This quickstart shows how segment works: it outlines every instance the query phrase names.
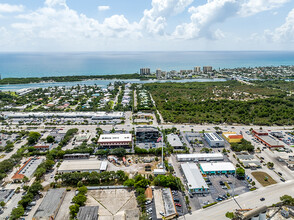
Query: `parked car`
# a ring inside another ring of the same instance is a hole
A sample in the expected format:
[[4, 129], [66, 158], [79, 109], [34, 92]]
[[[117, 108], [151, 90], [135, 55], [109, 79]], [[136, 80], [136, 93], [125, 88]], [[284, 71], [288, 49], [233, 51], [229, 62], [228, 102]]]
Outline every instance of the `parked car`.
[[177, 203], [175, 205], [179, 207], [181, 207], [181, 204]]
[[281, 176], [282, 176], [282, 173], [280, 172], [277, 173]]
[[260, 201], [264, 201], [266, 199], [262, 197], [261, 199], [260, 197]]

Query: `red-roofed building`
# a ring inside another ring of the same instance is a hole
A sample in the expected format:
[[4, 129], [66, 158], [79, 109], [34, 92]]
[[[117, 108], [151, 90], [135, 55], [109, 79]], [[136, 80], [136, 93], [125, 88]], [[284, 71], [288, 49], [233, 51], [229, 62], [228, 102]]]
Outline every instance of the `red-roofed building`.
[[34, 148], [40, 151], [44, 151], [51, 150], [52, 146], [52, 144], [48, 145], [35, 145]]
[[252, 130], [252, 133], [255, 135], [268, 135], [268, 132], [267, 132], [263, 130], [259, 130], [261, 129], [257, 130]]
[[14, 182], [18, 182], [22, 181], [25, 176], [29, 178], [31, 178], [39, 165], [43, 162], [43, 159], [37, 158], [29, 158], [22, 167], [13, 175], [12, 179]]

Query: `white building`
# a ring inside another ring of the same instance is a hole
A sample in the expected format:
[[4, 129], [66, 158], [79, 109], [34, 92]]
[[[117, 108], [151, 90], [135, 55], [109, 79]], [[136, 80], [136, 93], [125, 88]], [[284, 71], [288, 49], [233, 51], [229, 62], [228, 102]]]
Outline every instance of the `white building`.
[[58, 169], [58, 173], [64, 173], [81, 172], [100, 172], [101, 166], [101, 161], [100, 161], [96, 159], [91, 159], [87, 160], [65, 160], [63, 161]]
[[178, 135], [174, 134], [171, 134], [167, 135], [167, 140], [172, 147], [175, 148], [183, 148], [183, 144], [180, 139]]
[[200, 161], [220, 161], [224, 160], [223, 154], [219, 153], [198, 153], [194, 154], [179, 154], [176, 156], [178, 161], [180, 162], [195, 161], [195, 162]]
[[208, 193], [209, 189], [199, 169], [195, 163], [185, 163], [180, 165], [184, 174], [185, 178], [187, 182], [187, 186], [189, 190], [190, 193]]
[[225, 145], [224, 139], [223, 139], [216, 133], [204, 133], [204, 137], [207, 142], [208, 143], [210, 147], [224, 147]]
[[130, 147], [130, 144], [132, 144], [132, 134], [119, 134], [114, 133], [110, 134], [101, 134], [97, 143], [102, 147], [106, 147], [110, 148], [117, 147], [115, 148], [122, 147]]
[[235, 166], [230, 162], [219, 162], [215, 163], [200, 163], [200, 168], [202, 172], [202, 173], [207, 174], [234, 174], [235, 172]]

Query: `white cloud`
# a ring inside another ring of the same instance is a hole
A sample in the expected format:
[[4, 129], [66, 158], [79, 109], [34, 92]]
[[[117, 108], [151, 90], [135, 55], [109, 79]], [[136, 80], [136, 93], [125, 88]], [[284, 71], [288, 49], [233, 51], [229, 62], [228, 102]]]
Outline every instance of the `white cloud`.
[[239, 2], [235, 0], [210, 0], [206, 4], [196, 7], [189, 7], [189, 11], [191, 14], [190, 20], [191, 19], [190, 23], [184, 23], [177, 26], [173, 34], [174, 37], [179, 38], [187, 39], [200, 38], [202, 37], [210, 39], [218, 39], [219, 37], [223, 37], [223, 35], [219, 29], [215, 31], [211, 31], [211, 26], [217, 23], [223, 22], [228, 18], [236, 15], [239, 9]]
[[284, 24], [277, 28], [273, 31], [267, 30], [265, 32], [265, 37], [271, 41], [275, 42], [284, 43], [293, 43], [294, 41], [294, 9], [292, 9], [288, 14], [286, 18], [286, 20]]
[[145, 9], [143, 18], [140, 21], [140, 25], [143, 31], [147, 33], [164, 35], [164, 29], [166, 28], [167, 24], [167, 18], [174, 15], [178, 14], [184, 11], [188, 5], [189, 6], [193, 1], [194, 0], [152, 0], [152, 4], [151, 2], [152, 7], [150, 10], [146, 10]]
[[24, 8], [22, 5], [17, 5], [5, 4], [1, 4], [0, 2], [0, 13], [7, 13], [18, 12], [22, 12]]
[[239, 14], [244, 17], [253, 15], [264, 11], [268, 11], [282, 6], [286, 3], [290, 1], [288, 0], [248, 0], [248, 1], [243, 3], [241, 6], [241, 8]]
[[23, 21], [18, 23], [13, 23], [12, 27], [19, 30], [24, 34], [34, 38], [53, 39], [57, 41], [69, 39], [81, 39], [88, 38], [92, 39], [104, 37], [117, 37], [119, 38], [127, 35], [132, 36], [140, 36], [136, 32], [137, 25], [134, 23], [130, 24], [124, 15], [114, 15], [105, 19], [101, 24], [97, 19], [90, 18], [83, 14], [78, 14], [75, 10], [69, 9], [64, 0], [46, 0], [45, 7], [41, 8], [36, 11], [29, 14], [25, 14], [17, 16]]
[[101, 11], [105, 11], [110, 9], [110, 6], [98, 6], [98, 10]]

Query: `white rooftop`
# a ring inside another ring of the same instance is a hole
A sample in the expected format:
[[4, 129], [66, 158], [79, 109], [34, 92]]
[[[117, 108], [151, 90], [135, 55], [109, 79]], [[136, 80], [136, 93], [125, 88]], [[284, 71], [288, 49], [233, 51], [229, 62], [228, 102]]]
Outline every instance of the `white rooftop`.
[[208, 187], [199, 169], [195, 163], [185, 163], [180, 165], [183, 171], [187, 181], [188, 182], [187, 185], [189, 189], [199, 189], [203, 187], [206, 189], [208, 188]]
[[189, 158], [201, 160], [201, 159], [204, 160], [208, 158], [223, 158], [223, 154], [221, 153], [198, 153], [194, 154], [177, 154], [177, 158], [178, 160], [181, 159], [189, 159]]
[[96, 159], [88, 159], [86, 160], [65, 160], [63, 161], [58, 169], [59, 172], [74, 171], [84, 171], [95, 170], [99, 170], [101, 166], [101, 161], [100, 161]]
[[183, 144], [180, 139], [178, 135], [174, 134], [169, 134], [168, 136], [167, 134], [167, 139], [171, 146], [174, 147], [183, 147]]
[[99, 138], [98, 143], [117, 142], [131, 142], [132, 140], [132, 134], [101, 134]]
[[200, 163], [200, 165], [202, 169], [204, 172], [217, 171], [228, 171], [235, 170], [235, 166], [230, 162], [219, 162], [215, 163]]

